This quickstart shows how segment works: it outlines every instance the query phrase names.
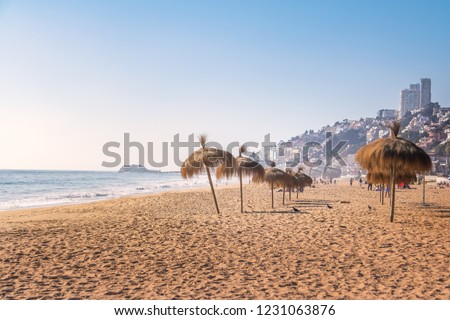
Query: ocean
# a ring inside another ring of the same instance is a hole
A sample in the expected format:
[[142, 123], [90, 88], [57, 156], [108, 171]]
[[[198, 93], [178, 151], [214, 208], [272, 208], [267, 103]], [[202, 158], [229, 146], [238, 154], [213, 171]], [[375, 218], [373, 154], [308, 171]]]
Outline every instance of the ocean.
[[164, 191], [194, 187], [208, 187], [207, 177], [202, 175], [193, 179], [186, 180], [181, 178], [180, 174], [176, 172], [167, 173], [161, 172], [135, 173], [129, 172], [125, 173], [92, 171], [57, 171], [35, 170], [0, 170], [0, 211], [76, 203], [81, 203], [138, 194], [149, 194]]

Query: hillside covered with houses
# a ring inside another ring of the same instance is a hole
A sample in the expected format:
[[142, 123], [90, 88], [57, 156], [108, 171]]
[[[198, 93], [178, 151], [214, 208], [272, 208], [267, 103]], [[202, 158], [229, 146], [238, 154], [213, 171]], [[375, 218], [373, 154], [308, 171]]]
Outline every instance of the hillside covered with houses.
[[[332, 125], [327, 125], [316, 131], [308, 130], [303, 133], [293, 137], [286, 141], [280, 141], [278, 145], [278, 151], [274, 157], [278, 165], [283, 165], [300, 162], [306, 172], [316, 177], [329, 178], [348, 175], [358, 176], [361, 172], [360, 168], [354, 161], [354, 154], [364, 145], [379, 138], [389, 137], [390, 132], [386, 125], [399, 116], [396, 110], [383, 109], [379, 111], [375, 117], [356, 120], [345, 119], [337, 122]], [[429, 153], [434, 163], [434, 173], [440, 175], [448, 175], [450, 171], [449, 167], [450, 147], [450, 108], [441, 108], [438, 103], [429, 103], [424, 109], [407, 111], [401, 119], [401, 131], [400, 136], [415, 143]], [[340, 143], [343, 147], [338, 151], [345, 163], [345, 166], [334, 159], [331, 166], [324, 163], [327, 137], [327, 133], [332, 132], [331, 140], [333, 148]], [[320, 162], [315, 160], [323, 159], [320, 165], [316, 165]], [[314, 162], [315, 166], [307, 165]]]

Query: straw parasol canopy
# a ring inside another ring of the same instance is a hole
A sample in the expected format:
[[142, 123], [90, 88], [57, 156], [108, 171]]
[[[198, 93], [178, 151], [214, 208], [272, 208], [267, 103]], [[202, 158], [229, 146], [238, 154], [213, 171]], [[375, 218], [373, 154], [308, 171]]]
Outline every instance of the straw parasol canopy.
[[221, 166], [217, 168], [216, 173], [217, 178], [220, 179], [224, 177], [229, 177], [234, 174], [238, 174], [239, 169], [242, 169], [242, 177], [252, 177], [252, 181], [256, 183], [264, 182], [264, 167], [256, 161], [248, 157], [243, 156], [241, 155], [247, 151], [246, 146], [242, 145], [239, 150], [239, 156], [234, 159], [235, 163], [234, 169], [235, 170], [231, 171]]
[[295, 177], [299, 180], [299, 184], [297, 188], [297, 199], [298, 197], [298, 193], [299, 189], [303, 190], [305, 186], [311, 186], [313, 183], [313, 179], [309, 176], [302, 172], [303, 171], [303, 167], [299, 167], [297, 172], [295, 175]]
[[[241, 209], [241, 213], [243, 213], [243, 186], [242, 180], [243, 176], [252, 177], [252, 181], [256, 183], [264, 182], [264, 177], [265, 171], [263, 166], [257, 162], [250, 158], [241, 155], [247, 151], [247, 147], [243, 144], [239, 149], [239, 156], [235, 159], [236, 163], [235, 170], [234, 172], [239, 176], [240, 186]], [[216, 174], [217, 178], [219, 179], [227, 173], [223, 171], [223, 167], [218, 167]]]
[[297, 193], [298, 191], [298, 189], [302, 187], [302, 180], [297, 177], [296, 178], [296, 173], [290, 168], [286, 168], [286, 173], [290, 176], [290, 180], [289, 181], [286, 185], [287, 188], [288, 186], [289, 196], [289, 200], [291, 200], [291, 193], [293, 188], [297, 188]]
[[397, 136], [400, 129], [400, 122], [396, 121], [389, 125], [392, 135], [388, 138], [382, 138], [366, 145], [359, 149], [355, 156], [355, 160], [364, 168], [371, 172], [385, 172], [390, 173], [393, 167], [396, 167], [397, 171], [409, 173], [418, 173], [431, 171], [432, 165], [431, 159], [425, 151], [411, 142], [407, 140]]
[[306, 186], [311, 186], [313, 183], [313, 179], [309, 176], [302, 172], [303, 170], [303, 168], [301, 167], [299, 167], [297, 172], [295, 176], [301, 180], [304, 184], [303, 187]]
[[[296, 188], [297, 192], [297, 199], [298, 197], [299, 190], [304, 188], [304, 181], [298, 177], [294, 175], [293, 177], [292, 175], [292, 188]], [[291, 200], [291, 190], [289, 190], [289, 200]]]
[[391, 216], [390, 221], [392, 222], [394, 217], [395, 195], [395, 183], [402, 182], [406, 179], [412, 178], [418, 173], [429, 172], [432, 168], [432, 163], [430, 158], [426, 152], [408, 140], [398, 137], [400, 126], [400, 121], [395, 121], [388, 126], [391, 130], [391, 134], [389, 138], [381, 138], [362, 147], [356, 154], [355, 159], [362, 167], [368, 171], [368, 181], [382, 183], [390, 183], [392, 195], [391, 198]]
[[[221, 149], [206, 147], [206, 136], [203, 135], [199, 137], [201, 148], [192, 153], [184, 162], [181, 168], [181, 176], [186, 179], [192, 177], [201, 173], [206, 172], [208, 176], [208, 179], [218, 214], [220, 213], [214, 189], [209, 168], [220, 168], [221, 176], [230, 177], [235, 173], [235, 160], [232, 154], [226, 151], [221, 150]], [[217, 170], [216, 175], [217, 177]]]
[[285, 172], [279, 169], [275, 168], [275, 162], [271, 162], [271, 167], [265, 169], [264, 181], [270, 185], [271, 186], [272, 194], [272, 208], [274, 208], [274, 195], [273, 193], [274, 187], [282, 187], [283, 189], [283, 194], [284, 192], [284, 188], [291, 183], [291, 176]]

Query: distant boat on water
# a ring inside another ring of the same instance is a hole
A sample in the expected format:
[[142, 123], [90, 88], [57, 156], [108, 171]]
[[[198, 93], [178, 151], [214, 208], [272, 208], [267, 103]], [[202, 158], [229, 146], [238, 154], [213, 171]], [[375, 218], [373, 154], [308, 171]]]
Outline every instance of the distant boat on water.
[[162, 171], [158, 170], [150, 170], [141, 165], [137, 165], [133, 164], [134, 165], [125, 165], [118, 171], [121, 173], [129, 172], [138, 173], [159, 173]]

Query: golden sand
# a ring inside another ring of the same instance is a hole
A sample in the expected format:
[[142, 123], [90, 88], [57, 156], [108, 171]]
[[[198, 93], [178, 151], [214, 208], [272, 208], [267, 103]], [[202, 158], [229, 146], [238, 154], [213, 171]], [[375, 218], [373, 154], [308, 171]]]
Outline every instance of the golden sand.
[[[218, 189], [218, 199], [223, 214], [216, 215], [211, 195], [207, 190], [167, 193], [142, 197], [131, 197], [87, 204], [0, 213], [0, 298], [5, 299], [450, 299], [450, 188], [440, 189], [429, 186], [427, 197], [429, 207], [421, 206], [421, 190], [398, 190], [395, 223], [389, 223], [389, 204], [379, 204], [378, 193], [357, 187], [324, 185], [306, 189], [297, 203], [296, 195], [285, 207], [281, 206], [281, 193], [276, 193], [276, 209], [270, 209], [270, 190], [265, 186], [248, 185], [244, 189], [246, 213], [241, 214], [237, 187]], [[291, 213], [292, 206], [299, 208], [301, 213]]]

